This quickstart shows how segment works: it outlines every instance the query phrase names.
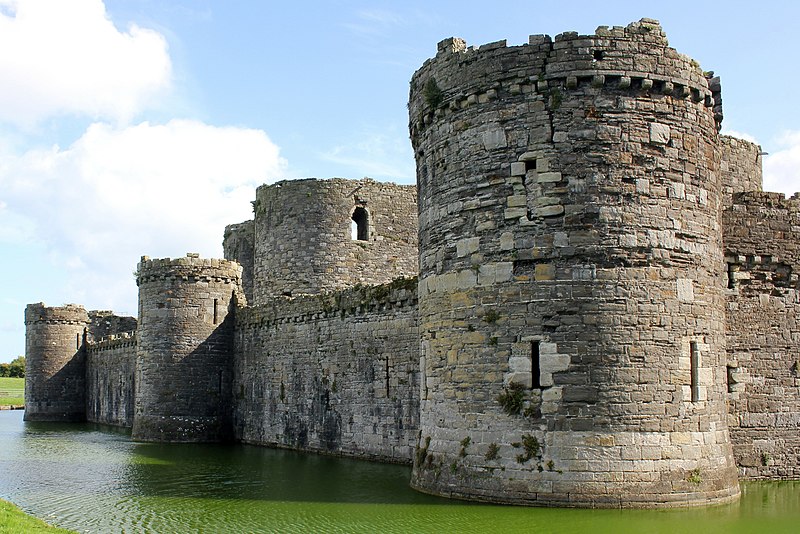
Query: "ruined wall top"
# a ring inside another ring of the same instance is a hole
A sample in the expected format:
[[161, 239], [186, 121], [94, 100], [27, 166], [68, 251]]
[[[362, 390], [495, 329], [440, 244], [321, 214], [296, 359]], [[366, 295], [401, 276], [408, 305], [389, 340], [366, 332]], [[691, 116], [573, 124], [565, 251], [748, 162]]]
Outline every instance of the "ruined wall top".
[[611, 83], [615, 86], [637, 88], [704, 102], [709, 107], [713, 107], [718, 126], [722, 119], [721, 100], [718, 78], [712, 78], [713, 74], [704, 72], [696, 61], [670, 47], [658, 20], [642, 19], [625, 27], [599, 27], [594, 35], [580, 35], [576, 32], [561, 33], [553, 40], [549, 35], [531, 35], [527, 44], [508, 47], [505, 40], [470, 48], [462, 38], [450, 38], [439, 42], [437, 55], [425, 62], [412, 78], [410, 105], [412, 142], [415, 130], [450, 111], [499, 98], [505, 90], [512, 94], [523, 92], [546, 92], [550, 87], [562, 86], [573, 88], [584, 82], [599, 86]]
[[188, 253], [186, 257], [176, 258], [151, 259], [147, 256], [142, 256], [136, 272], [137, 285], [147, 282], [170, 278], [187, 280], [192, 279], [223, 282], [234, 282], [238, 283], [241, 279], [242, 268], [237, 262], [221, 259], [202, 259], [195, 253]]
[[762, 191], [762, 149], [758, 144], [727, 135], [722, 135], [718, 138], [721, 151], [721, 159], [720, 168], [722, 191], [722, 201], [725, 206], [730, 205], [734, 194], [742, 192]]
[[254, 304], [260, 304], [275, 296], [324, 293], [359, 284], [382, 284], [402, 276], [417, 275], [417, 213], [416, 186], [381, 182], [366, 178], [359, 180], [336, 179], [312, 179], [283, 181], [258, 187], [255, 203]]
[[50, 324], [88, 324], [89, 320], [89, 315], [85, 308], [81, 305], [69, 304], [59, 307], [49, 307], [41, 303], [28, 304], [25, 311], [25, 324], [28, 325], [41, 323]]
[[227, 225], [224, 232], [223, 243], [224, 259], [238, 262], [242, 267], [242, 287], [248, 302], [253, 303], [253, 278], [255, 243], [255, 221], [251, 219], [240, 223]]

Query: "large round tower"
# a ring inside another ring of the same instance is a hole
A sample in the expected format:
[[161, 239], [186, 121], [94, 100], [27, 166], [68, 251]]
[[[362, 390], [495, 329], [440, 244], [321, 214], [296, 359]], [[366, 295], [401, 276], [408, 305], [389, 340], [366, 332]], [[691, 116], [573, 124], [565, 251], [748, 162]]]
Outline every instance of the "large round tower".
[[258, 187], [254, 207], [255, 214], [254, 304], [261, 304], [271, 297], [286, 295], [315, 294], [338, 290], [360, 284], [376, 285], [389, 282], [399, 277], [417, 275], [416, 186], [377, 182], [371, 179], [351, 180], [335, 178], [327, 180], [311, 179], [283, 181]]
[[139, 288], [139, 316], [136, 360], [135, 403], [132, 438], [145, 441], [184, 442], [222, 441], [230, 438], [231, 386], [231, 360], [233, 349], [233, 314], [237, 300], [242, 298], [241, 267], [235, 262], [213, 259], [201, 259], [194, 253], [184, 258], [151, 260], [145, 256], [137, 267], [137, 281]]
[[84, 333], [89, 324], [88, 312], [80, 305], [68, 305], [61, 307], [48, 307], [41, 303], [27, 305], [25, 310], [26, 342], [25, 421], [81, 421], [85, 419], [85, 356], [83, 348]]
[[502, 42], [469, 49], [461, 39], [448, 39], [412, 78], [409, 111], [419, 188], [420, 266], [419, 300], [423, 363], [420, 442], [414, 462], [412, 485], [422, 491], [472, 499], [529, 504], [625, 507], [697, 504], [735, 499], [739, 492], [725, 415], [723, 264], [719, 218], [720, 195], [718, 130], [709, 83], [695, 62], [671, 49], [657, 21], [644, 19], [625, 28], [599, 28], [595, 35], [532, 36], [526, 46], [508, 47]]

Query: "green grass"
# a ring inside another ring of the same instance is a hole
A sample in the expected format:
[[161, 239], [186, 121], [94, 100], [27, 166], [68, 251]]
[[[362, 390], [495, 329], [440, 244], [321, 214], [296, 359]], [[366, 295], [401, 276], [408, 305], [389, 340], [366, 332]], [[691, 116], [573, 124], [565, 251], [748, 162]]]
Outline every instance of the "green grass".
[[18, 378], [0, 377], [0, 406], [5, 405], [24, 405], [24, 378]]
[[75, 534], [71, 531], [54, 527], [36, 518], [25, 513], [16, 506], [4, 500], [0, 500], [0, 534], [37, 533], [60, 534]]

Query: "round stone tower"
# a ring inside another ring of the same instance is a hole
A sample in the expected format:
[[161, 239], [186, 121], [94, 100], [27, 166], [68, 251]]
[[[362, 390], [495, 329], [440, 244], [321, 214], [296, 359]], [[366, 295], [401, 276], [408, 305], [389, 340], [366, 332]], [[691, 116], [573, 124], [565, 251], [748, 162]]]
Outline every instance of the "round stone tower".
[[85, 356], [83, 348], [85, 330], [89, 324], [88, 312], [81, 306], [69, 305], [61, 307], [48, 307], [41, 303], [28, 305], [25, 310], [26, 342], [25, 421], [81, 421], [85, 419]]
[[135, 403], [132, 436], [135, 440], [167, 442], [206, 442], [223, 441], [231, 437], [231, 361], [233, 349], [234, 311], [238, 299], [242, 299], [241, 278], [242, 269], [236, 262], [214, 259], [200, 259], [197, 254], [188, 254], [186, 258], [149, 260], [145, 255], [137, 267], [137, 283], [139, 287], [139, 316], [136, 360]]
[[598, 28], [595, 35], [532, 36], [526, 46], [508, 47], [502, 42], [469, 49], [461, 39], [447, 39], [411, 80], [410, 131], [416, 157], [419, 194], [420, 264], [419, 303], [422, 360], [420, 441], [414, 461], [412, 486], [430, 493], [488, 501], [594, 507], [644, 507], [698, 504], [736, 499], [739, 491], [725, 415], [723, 259], [719, 221], [720, 153], [712, 92], [697, 63], [671, 49], [657, 21], [644, 19], [625, 28]]
[[383, 284], [402, 276], [413, 276], [417, 274], [416, 186], [377, 182], [370, 179], [354, 180], [336, 178], [328, 180], [310, 179], [285, 181], [258, 187], [255, 205], [254, 304], [260, 304], [272, 297], [284, 295], [315, 294], [347, 288], [359, 284]]

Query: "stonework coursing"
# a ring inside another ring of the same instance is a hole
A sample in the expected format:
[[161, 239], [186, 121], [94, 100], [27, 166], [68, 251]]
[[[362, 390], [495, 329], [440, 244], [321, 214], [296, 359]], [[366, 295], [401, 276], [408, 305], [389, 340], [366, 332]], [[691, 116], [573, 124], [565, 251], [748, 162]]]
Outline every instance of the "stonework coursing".
[[417, 276], [416, 188], [364, 179], [356, 181], [340, 179], [322, 180], [308, 179], [281, 182], [262, 186], [257, 190], [255, 203], [254, 304], [262, 304], [272, 297], [328, 292], [360, 284], [378, 285], [403, 276]]
[[[658, 24], [643, 20], [624, 29], [600, 30], [594, 35], [535, 36], [524, 46], [489, 45], [472, 50], [456, 39], [440, 44], [439, 53], [413, 76], [409, 110], [412, 141], [417, 158], [420, 211], [420, 317], [426, 390], [421, 402], [420, 447], [426, 450], [424, 461], [415, 462], [412, 484], [429, 492], [479, 499], [566, 505], [625, 506], [729, 499], [738, 496], [737, 475], [726, 424], [724, 297], [721, 285], [723, 255], [718, 211], [720, 191], [718, 133], [706, 78], [696, 65], [670, 48]], [[519, 394], [522, 410], [504, 414], [502, 398]], [[525, 440], [536, 444], [523, 451]]]
[[800, 198], [785, 199], [781, 193], [748, 192], [734, 195], [732, 205], [723, 212], [723, 221], [726, 261], [728, 270], [727, 299], [728, 358], [726, 382], [729, 394], [729, 425], [734, 449], [742, 474], [748, 478], [800, 478], [800, 353], [797, 348], [800, 337], [800, 214]]
[[723, 119], [721, 79], [670, 47], [657, 21], [646, 18], [625, 27], [601, 27], [593, 34], [532, 35], [526, 45], [508, 47], [504, 41], [471, 48], [458, 38], [445, 39], [412, 78], [408, 124], [417, 164], [417, 187], [346, 179], [285, 181], [259, 187], [253, 205], [254, 219], [225, 227], [224, 259], [143, 259], [138, 267], [139, 309], [137, 321], [70, 305], [54, 309], [34, 303], [26, 308], [26, 420], [86, 420], [132, 428], [133, 438], [146, 441], [235, 441], [414, 465], [411, 484], [424, 492], [482, 501], [559, 506], [612, 507], [686, 506], [729, 501], [738, 497], [738, 477], [766, 479], [800, 478], [800, 348], [800, 199], [761, 191], [761, 147], [718, 133]]

